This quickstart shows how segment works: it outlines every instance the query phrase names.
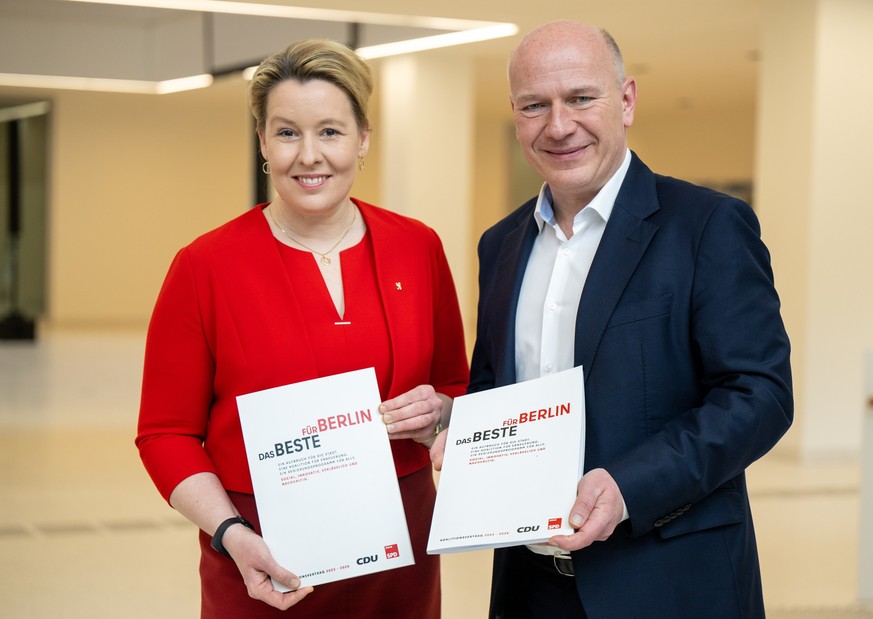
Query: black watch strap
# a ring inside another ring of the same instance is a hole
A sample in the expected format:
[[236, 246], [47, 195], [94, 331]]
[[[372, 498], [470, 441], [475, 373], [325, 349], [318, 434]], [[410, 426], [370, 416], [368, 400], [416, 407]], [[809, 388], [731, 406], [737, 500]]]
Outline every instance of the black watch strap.
[[230, 558], [230, 554], [224, 546], [222, 542], [224, 534], [229, 527], [235, 524], [241, 524], [254, 531], [253, 525], [240, 516], [236, 516], [223, 521], [217, 528], [213, 536], [210, 544], [213, 549], [222, 554]]

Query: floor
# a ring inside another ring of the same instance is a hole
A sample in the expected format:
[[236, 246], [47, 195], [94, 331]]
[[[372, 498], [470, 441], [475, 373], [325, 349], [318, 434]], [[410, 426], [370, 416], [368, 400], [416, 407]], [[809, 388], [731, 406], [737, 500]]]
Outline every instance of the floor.
[[[141, 467], [133, 442], [138, 402], [143, 336], [140, 332], [109, 332], [43, 331], [35, 342], [0, 342], [0, 616], [11, 619], [189, 618], [198, 617], [197, 543], [194, 527], [163, 503]], [[873, 605], [858, 602], [858, 547], [860, 467], [857, 461], [799, 463], [769, 455], [749, 469], [749, 480], [758, 535], [768, 616], [777, 619], [873, 618]], [[478, 552], [443, 556], [444, 618], [485, 618], [491, 553]]]

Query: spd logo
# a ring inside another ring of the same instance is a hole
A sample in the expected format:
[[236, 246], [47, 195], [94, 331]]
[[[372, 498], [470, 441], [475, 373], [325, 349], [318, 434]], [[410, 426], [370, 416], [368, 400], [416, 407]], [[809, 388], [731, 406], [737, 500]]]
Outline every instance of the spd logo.
[[562, 525], [562, 518], [548, 518], [548, 524], [547, 528], [550, 530], [555, 529], [560, 529]]
[[399, 556], [398, 544], [391, 544], [393, 545], [388, 545], [384, 547], [385, 549], [385, 553], [386, 559], [391, 559], [400, 557]]

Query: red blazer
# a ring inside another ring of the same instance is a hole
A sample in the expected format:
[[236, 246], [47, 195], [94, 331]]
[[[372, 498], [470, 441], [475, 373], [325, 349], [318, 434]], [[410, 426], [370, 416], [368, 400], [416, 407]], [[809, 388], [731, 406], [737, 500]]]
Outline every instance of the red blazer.
[[[312, 349], [319, 344], [309, 338], [298, 303], [305, 299], [305, 291], [298, 291], [283, 266], [281, 255], [260, 205], [191, 243], [176, 255], [157, 299], [147, 336], [137, 445], [146, 468], [165, 500], [183, 479], [200, 472], [215, 472], [227, 490], [253, 493], [235, 399], [238, 395], [318, 377]], [[440, 392], [455, 398], [465, 392], [469, 371], [456, 292], [440, 240], [434, 231], [417, 221], [356, 200], [371, 237], [376, 271], [391, 341], [393, 374], [386, 400], [421, 384], [431, 384]], [[398, 476], [408, 475], [430, 464], [428, 451], [412, 440], [391, 441]]]

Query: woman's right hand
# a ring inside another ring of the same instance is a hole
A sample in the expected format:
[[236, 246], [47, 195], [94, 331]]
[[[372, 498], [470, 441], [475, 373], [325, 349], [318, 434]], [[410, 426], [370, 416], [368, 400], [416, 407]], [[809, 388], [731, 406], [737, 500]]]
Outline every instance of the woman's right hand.
[[[249, 596], [279, 609], [284, 610], [296, 604], [312, 591], [312, 586], [299, 589], [300, 581], [293, 573], [282, 567], [275, 561], [262, 537], [243, 525], [235, 525], [227, 528], [222, 538], [222, 544], [234, 560], [247, 588]], [[239, 514], [217, 476], [210, 472], [201, 472], [190, 476], [179, 483], [170, 495], [170, 504], [178, 511], [208, 534], [213, 534], [218, 525], [230, 516]], [[290, 592], [281, 592], [274, 588], [271, 577], [281, 584], [290, 588]]]
[[[249, 596], [281, 610], [285, 610], [296, 604], [313, 591], [313, 586], [300, 588], [300, 580], [293, 573], [279, 565], [273, 558], [263, 538], [244, 526], [232, 526], [226, 531], [222, 542], [235, 562], [245, 582]], [[292, 590], [287, 592], [278, 591], [274, 587], [271, 578]]]

